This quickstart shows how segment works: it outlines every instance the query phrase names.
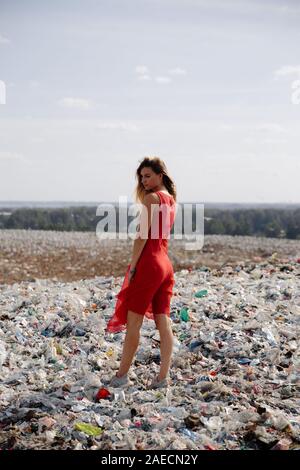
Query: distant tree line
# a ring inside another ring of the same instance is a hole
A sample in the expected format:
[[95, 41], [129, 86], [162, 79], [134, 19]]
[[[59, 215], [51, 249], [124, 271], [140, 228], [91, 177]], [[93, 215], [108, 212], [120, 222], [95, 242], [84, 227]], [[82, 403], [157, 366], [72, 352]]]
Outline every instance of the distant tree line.
[[292, 210], [268, 209], [248, 209], [220, 210], [212, 209], [205, 211], [205, 215], [211, 219], [205, 222], [205, 234], [247, 235], [252, 236], [262, 236], [276, 238], [300, 239], [300, 208]]
[[[206, 234], [247, 235], [254, 236], [261, 236], [277, 238], [300, 239], [300, 208], [294, 209], [266, 209], [256, 208], [254, 209], [233, 209], [229, 210], [213, 209], [205, 209], [204, 232]], [[0, 229], [22, 229], [45, 230], [68, 231], [95, 231], [98, 222], [108, 215], [100, 216], [96, 216], [96, 207], [70, 207], [68, 208], [22, 208], [8, 211], [4, 209], [0, 211]], [[193, 208], [192, 227], [194, 231], [196, 228], [196, 218], [195, 208]], [[116, 207], [116, 231], [119, 231], [119, 226], [118, 207]], [[128, 218], [128, 224], [136, 217], [132, 216]], [[109, 227], [105, 226], [103, 230], [107, 231]], [[125, 231], [123, 226], [121, 231]]]

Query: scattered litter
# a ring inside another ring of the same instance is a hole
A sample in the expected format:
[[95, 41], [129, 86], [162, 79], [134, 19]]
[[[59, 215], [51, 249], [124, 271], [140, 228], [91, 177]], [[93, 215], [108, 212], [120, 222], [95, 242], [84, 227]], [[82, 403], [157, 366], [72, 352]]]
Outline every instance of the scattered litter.
[[111, 390], [108, 384], [118, 369], [125, 333], [105, 334], [105, 327], [114, 309], [117, 294], [124, 277], [99, 277], [66, 283], [40, 279], [0, 286], [0, 423], [1, 429], [0, 448], [25, 449], [192, 449], [265, 449], [279, 450], [300, 449], [300, 420], [299, 409], [300, 387], [300, 291], [299, 286], [300, 264], [297, 256], [281, 259], [277, 254], [254, 263], [241, 261], [238, 269], [228, 263], [217, 269], [186, 269], [175, 272], [174, 296], [171, 301], [171, 320], [174, 337], [173, 363], [170, 372], [171, 387], [163, 390], [147, 390], [147, 384], [159, 373], [160, 355], [160, 340], [153, 321], [145, 319], [141, 332], [140, 346], [129, 373], [131, 385], [123, 389]]

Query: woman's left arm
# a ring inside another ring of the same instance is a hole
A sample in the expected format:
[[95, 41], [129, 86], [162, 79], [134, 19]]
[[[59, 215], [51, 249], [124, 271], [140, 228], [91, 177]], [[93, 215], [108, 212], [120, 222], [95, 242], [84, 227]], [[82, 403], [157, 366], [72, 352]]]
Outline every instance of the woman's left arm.
[[[141, 220], [139, 231], [134, 241], [133, 249], [132, 258], [130, 266], [130, 270], [135, 268], [139, 258], [148, 239], [149, 228], [150, 229], [154, 212], [154, 206], [153, 205], [158, 203], [156, 196], [155, 197], [151, 192], [144, 197], [142, 211], [140, 220]], [[141, 234], [146, 236], [147, 238], [142, 238]], [[143, 229], [141, 233], [141, 224]]]

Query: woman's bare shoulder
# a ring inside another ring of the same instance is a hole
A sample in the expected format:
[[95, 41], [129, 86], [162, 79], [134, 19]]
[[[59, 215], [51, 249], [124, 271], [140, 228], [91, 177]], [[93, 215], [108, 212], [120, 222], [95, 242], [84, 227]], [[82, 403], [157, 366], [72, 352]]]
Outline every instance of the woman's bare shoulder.
[[146, 204], [153, 204], [161, 201], [157, 193], [153, 192], [154, 193], [149, 193], [144, 196], [143, 203]]

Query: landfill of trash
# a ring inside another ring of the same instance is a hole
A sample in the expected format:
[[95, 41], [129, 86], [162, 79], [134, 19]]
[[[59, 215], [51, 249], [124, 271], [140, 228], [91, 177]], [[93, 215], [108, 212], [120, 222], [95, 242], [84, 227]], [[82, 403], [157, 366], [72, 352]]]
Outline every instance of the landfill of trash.
[[[95, 232], [78, 232], [8, 229], [0, 231], [0, 283], [10, 284], [14, 282], [27, 281], [38, 279], [51, 279], [66, 282], [79, 280], [96, 276], [123, 276], [131, 259], [133, 242], [132, 238], [121, 239], [118, 233], [115, 239], [98, 239]], [[299, 256], [299, 240], [245, 236], [216, 235], [208, 234], [204, 236], [204, 243], [202, 248], [198, 250], [186, 250], [185, 240], [175, 239], [173, 234], [169, 241], [169, 255], [175, 271], [191, 268], [198, 268], [203, 265], [212, 268], [217, 268], [229, 262], [233, 265], [239, 264], [240, 260], [247, 262], [256, 262], [266, 259], [276, 252], [280, 258], [295, 257]]]
[[270, 450], [300, 450], [300, 259], [294, 256], [280, 257], [275, 253], [260, 262], [241, 262], [233, 266], [229, 263], [214, 269], [204, 266], [176, 271], [174, 293], [171, 304], [171, 316], [174, 339], [173, 363], [170, 372], [171, 385], [166, 389], [150, 390], [146, 387], [158, 371], [160, 362], [159, 335], [153, 321], [145, 318], [142, 328], [140, 345], [129, 373], [131, 383], [127, 388], [111, 389], [108, 382], [118, 368], [125, 333], [105, 334], [106, 325], [114, 310], [116, 298], [124, 277], [102, 276], [70, 282], [64, 282], [42, 279], [0, 285], [0, 449], [157, 449], [244, 450], [249, 449]]

